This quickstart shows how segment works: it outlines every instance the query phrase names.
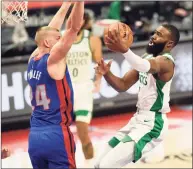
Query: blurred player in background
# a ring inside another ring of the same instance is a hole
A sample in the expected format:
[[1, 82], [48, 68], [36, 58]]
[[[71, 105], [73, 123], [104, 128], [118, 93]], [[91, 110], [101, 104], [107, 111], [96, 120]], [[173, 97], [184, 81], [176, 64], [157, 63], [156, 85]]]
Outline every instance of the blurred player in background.
[[[139, 80], [140, 85], [139, 89], [137, 107], [137, 111], [128, 123], [127, 125], [120, 129], [117, 133], [105, 146], [95, 165], [96, 168], [107, 168], [122, 167], [131, 162], [136, 162], [146, 153], [152, 150], [161, 143], [162, 143], [168, 129], [168, 125], [166, 113], [170, 111], [169, 100], [170, 102], [170, 87], [174, 73], [174, 59], [170, 52], [178, 43], [180, 36], [178, 29], [172, 25], [165, 24], [157, 28], [152, 37], [151, 37], [146, 49], [146, 53], [141, 57], [133, 53], [127, 46], [127, 38], [124, 39], [120, 37], [120, 33], [116, 29], [109, 32], [110, 36], [111, 37], [105, 36], [105, 45], [106, 43], [111, 50], [122, 53], [125, 58], [133, 68], [124, 75], [124, 77], [120, 78], [111, 73], [110, 68], [112, 61], [106, 64], [102, 59], [96, 68], [96, 73], [102, 74], [106, 80], [113, 88], [119, 92], [123, 92], [126, 91]], [[117, 47], [115, 51], [113, 47]], [[128, 32], [126, 32], [128, 37], [129, 37]]]
[[[88, 12], [84, 12], [84, 22], [80, 30], [76, 39], [67, 55], [67, 63], [74, 91], [74, 110], [76, 118], [76, 122], [77, 132], [79, 138], [82, 144], [82, 150], [84, 154], [85, 159], [88, 161], [93, 158], [94, 154], [93, 146], [91, 140], [89, 136], [89, 125], [91, 121], [93, 108], [93, 92], [99, 92], [102, 75], [98, 74], [96, 75], [93, 84], [92, 76], [92, 72], [93, 68], [92, 61], [97, 63], [101, 60], [102, 56], [102, 43], [100, 38], [92, 35], [90, 31], [92, 26], [92, 21], [90, 16]], [[66, 26], [68, 30], [69, 23], [68, 21]], [[67, 20], [70, 21], [72, 20]]]
[[30, 123], [31, 127], [29, 137], [29, 146], [28, 150], [33, 168], [76, 168], [75, 157], [75, 144], [74, 139], [69, 127], [71, 125], [73, 117], [73, 90], [66, 62], [66, 57], [68, 52], [76, 38], [83, 22], [84, 6], [84, 2], [75, 2], [70, 18], [72, 21], [65, 33], [61, 36], [60, 30], [67, 12], [72, 2], [63, 2], [61, 7], [51, 21], [48, 26], [40, 27], [36, 33], [35, 40], [38, 47], [32, 54], [29, 60], [27, 72], [27, 80], [31, 89], [31, 104], [33, 110]]

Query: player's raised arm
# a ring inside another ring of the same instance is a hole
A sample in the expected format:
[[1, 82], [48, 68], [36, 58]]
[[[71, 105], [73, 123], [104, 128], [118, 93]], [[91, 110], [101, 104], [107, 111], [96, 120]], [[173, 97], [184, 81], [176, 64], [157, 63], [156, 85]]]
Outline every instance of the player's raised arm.
[[[70, 2], [63, 2], [62, 6], [59, 9], [52, 19], [48, 25], [48, 27], [54, 28], [58, 30], [62, 29], [61, 28], [67, 13], [69, 8], [70, 7], [72, 3]], [[38, 48], [36, 48], [31, 55], [30, 58], [35, 56], [38, 55], [39, 51]]]
[[72, 21], [71, 26], [65, 31], [63, 35], [60, 39], [59, 42], [56, 43], [50, 52], [49, 61], [49, 63], [57, 63], [64, 59], [67, 53], [71, 47], [71, 46], [75, 40], [77, 36], [77, 34], [81, 27], [83, 21], [84, 7], [84, 2], [76, 2], [74, 5], [71, 15]]
[[129, 35], [125, 36], [128, 37], [125, 39], [121, 38], [120, 35], [117, 30], [113, 30], [109, 33], [111, 33], [111, 37], [105, 36], [106, 40], [106, 43], [111, 45], [112, 46], [116, 46], [116, 50], [114, 51], [122, 53], [126, 60], [130, 63], [133, 68], [140, 72], [151, 73], [159, 73], [159, 75], [162, 75], [167, 73], [167, 77], [162, 77], [162, 79], [160, 80], [166, 81], [170, 80], [173, 74], [174, 70], [174, 61], [170, 54], [169, 54], [172, 49], [176, 46], [179, 40], [180, 36], [178, 29], [175, 26], [166, 24], [157, 28], [157, 29], [154, 33], [154, 34], [151, 38], [146, 50], [148, 50], [147, 53], [151, 54], [155, 57], [149, 59], [147, 58], [142, 58], [134, 53], [129, 49], [127, 47], [126, 43], [129, 37]]
[[108, 83], [110, 85], [117, 91], [119, 92], [123, 92], [127, 90], [138, 81], [139, 77], [139, 75], [137, 71], [133, 69], [133, 70], [128, 71], [122, 78], [115, 76], [110, 70], [110, 68], [112, 61], [108, 62], [110, 63], [105, 63], [103, 59], [97, 64], [99, 65], [95, 68], [96, 72], [96, 73], [101, 74], [103, 75], [105, 79]]
[[[49, 70], [48, 70], [52, 78], [56, 79], [60, 79], [64, 76], [64, 72], [63, 71], [65, 70], [66, 64], [64, 60], [66, 57], [66, 55], [71, 47], [77, 36], [78, 32], [80, 29], [83, 22], [84, 6], [84, 2], [75, 2], [73, 9], [71, 13], [72, 22], [70, 27], [65, 31], [63, 35], [60, 39], [53, 47], [50, 52], [50, 55], [48, 59], [48, 64]], [[56, 72], [57, 69], [57, 74]]]
[[151, 59], [144, 59], [139, 56], [135, 54], [129, 49], [126, 53], [123, 54], [128, 62], [138, 71], [152, 73], [165, 73], [172, 72], [173, 75], [174, 64], [173, 61], [166, 57], [160, 55], [155, 58]]
[[58, 29], [59, 30], [60, 30], [62, 26], [67, 13], [69, 8], [70, 7], [72, 3], [67, 1], [68, 2], [63, 2], [63, 3], [62, 5], [53, 18], [50, 22], [48, 26], [54, 28]]

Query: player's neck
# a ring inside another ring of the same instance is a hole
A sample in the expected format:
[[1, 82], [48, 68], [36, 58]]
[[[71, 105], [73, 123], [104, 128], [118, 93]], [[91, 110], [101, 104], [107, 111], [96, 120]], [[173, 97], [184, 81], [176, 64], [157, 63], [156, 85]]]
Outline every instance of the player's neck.
[[46, 54], [49, 53], [50, 53], [50, 49], [48, 48], [38, 47], [39, 52], [37, 57], [41, 57]]

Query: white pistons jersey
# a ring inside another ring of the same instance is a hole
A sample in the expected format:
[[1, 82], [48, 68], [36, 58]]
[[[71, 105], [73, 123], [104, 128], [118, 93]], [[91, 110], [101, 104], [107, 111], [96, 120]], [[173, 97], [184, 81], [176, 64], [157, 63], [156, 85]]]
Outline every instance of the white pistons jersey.
[[90, 32], [87, 30], [83, 30], [83, 35], [81, 41], [73, 44], [67, 55], [67, 63], [68, 67], [72, 82], [75, 83], [86, 82], [91, 80], [92, 78], [92, 54], [90, 46], [89, 35], [90, 37]]
[[[169, 104], [170, 98], [170, 88], [173, 76], [170, 81], [166, 82], [164, 82], [158, 79], [157, 74], [155, 74], [139, 72], [139, 89], [137, 107], [142, 110], [143, 110], [165, 113], [170, 112], [170, 108]], [[165, 53], [161, 55], [166, 57], [174, 62], [174, 60], [170, 53]], [[149, 59], [153, 59], [154, 58], [153, 55], [150, 55], [146, 54], [143, 58]]]

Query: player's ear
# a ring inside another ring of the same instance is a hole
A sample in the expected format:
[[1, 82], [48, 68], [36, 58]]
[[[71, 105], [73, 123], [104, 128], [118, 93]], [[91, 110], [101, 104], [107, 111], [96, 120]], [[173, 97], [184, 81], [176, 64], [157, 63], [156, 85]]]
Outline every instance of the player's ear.
[[166, 45], [167, 48], [172, 48], [174, 45], [174, 41], [168, 41]]
[[50, 45], [47, 39], [45, 39], [44, 42], [45, 47], [50, 48]]

